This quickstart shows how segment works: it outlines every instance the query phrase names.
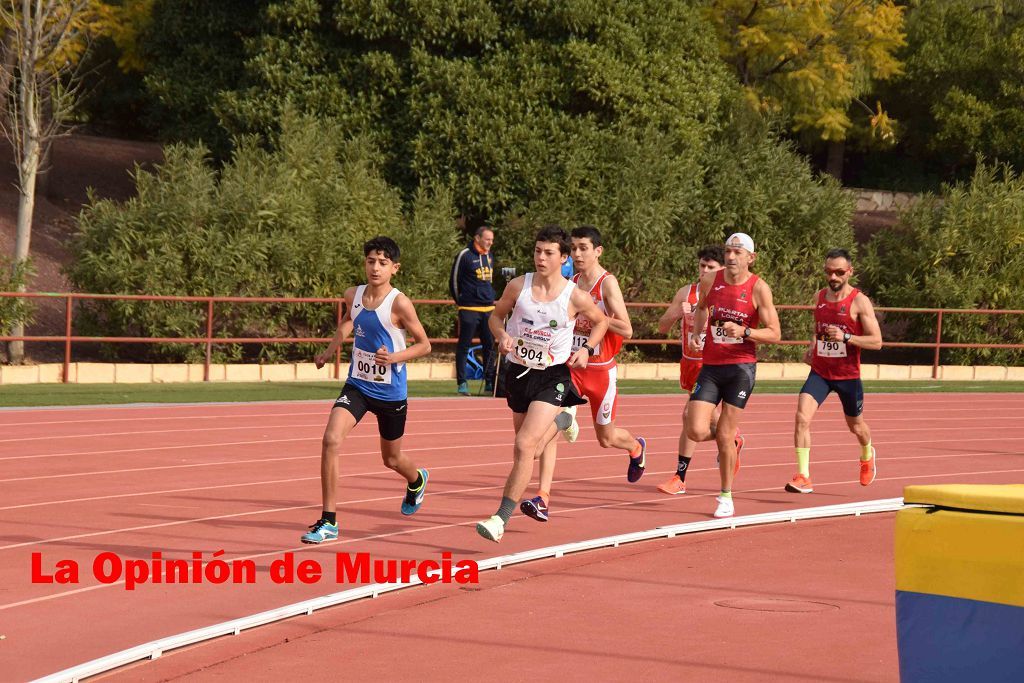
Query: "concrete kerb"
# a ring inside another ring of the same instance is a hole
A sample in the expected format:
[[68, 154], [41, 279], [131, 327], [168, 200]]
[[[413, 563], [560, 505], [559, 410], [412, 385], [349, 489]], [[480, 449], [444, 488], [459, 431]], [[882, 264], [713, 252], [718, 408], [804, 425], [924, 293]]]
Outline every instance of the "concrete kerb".
[[[158, 383], [187, 383], [203, 381], [203, 364], [160, 364], [84, 363], [69, 364], [69, 383], [85, 384], [100, 383], [133, 384]], [[210, 380], [215, 382], [328, 381], [333, 378], [333, 364], [318, 369], [311, 363], [290, 364], [210, 364]], [[1024, 381], [1024, 367], [986, 366], [940, 366], [938, 379], [944, 381]], [[18, 366], [0, 366], [0, 385], [61, 383], [63, 376], [63, 364], [41, 364]], [[866, 380], [932, 380], [932, 366], [911, 366], [863, 364], [861, 377]], [[634, 363], [618, 365], [619, 380], [651, 380], [678, 381], [678, 363]], [[797, 363], [758, 363], [758, 380], [802, 380], [807, 376], [808, 366]], [[449, 363], [408, 363], [408, 378], [416, 380], [455, 380], [454, 365]], [[341, 377], [347, 376], [348, 364], [342, 364]]]

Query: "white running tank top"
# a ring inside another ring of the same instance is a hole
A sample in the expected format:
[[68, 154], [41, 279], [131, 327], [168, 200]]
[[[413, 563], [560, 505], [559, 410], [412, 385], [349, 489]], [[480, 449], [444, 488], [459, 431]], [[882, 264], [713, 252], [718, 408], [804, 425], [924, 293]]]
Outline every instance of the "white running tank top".
[[551, 302], [537, 302], [532, 295], [533, 273], [527, 273], [524, 278], [524, 284], [506, 328], [507, 333], [513, 337], [513, 351], [506, 355], [509, 362], [535, 369], [544, 369], [553, 365], [566, 363], [570, 356], [575, 319], [569, 317], [568, 308], [572, 292], [576, 285], [569, 281], [558, 296]]

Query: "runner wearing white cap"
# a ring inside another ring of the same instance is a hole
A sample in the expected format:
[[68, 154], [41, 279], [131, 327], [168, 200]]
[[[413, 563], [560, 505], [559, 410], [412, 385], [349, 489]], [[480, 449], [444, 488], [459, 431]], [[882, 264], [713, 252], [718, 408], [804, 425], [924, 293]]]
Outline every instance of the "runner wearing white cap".
[[[746, 233], [734, 233], [725, 241], [725, 269], [702, 275], [689, 346], [694, 354], [703, 347], [703, 366], [693, 390], [685, 418], [686, 435], [695, 442], [717, 440], [722, 491], [717, 499], [716, 517], [728, 517], [734, 514], [732, 487], [741, 443], [737, 437], [739, 418], [753, 390], [756, 376], [756, 344], [777, 343], [781, 338], [781, 330], [770, 287], [749, 269], [756, 259], [754, 240]], [[716, 427], [712, 425], [712, 413], [720, 402], [723, 408]], [[706, 345], [700, 338], [706, 332]]]

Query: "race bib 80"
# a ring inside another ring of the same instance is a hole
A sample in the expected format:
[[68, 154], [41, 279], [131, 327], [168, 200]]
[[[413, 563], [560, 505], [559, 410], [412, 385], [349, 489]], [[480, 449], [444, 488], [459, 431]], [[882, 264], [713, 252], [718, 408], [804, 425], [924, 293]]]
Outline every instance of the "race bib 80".
[[722, 326], [722, 322], [717, 322], [711, 326], [712, 338], [712, 342], [719, 344], [740, 344], [744, 342], [743, 338], [735, 338], [727, 336], [724, 326]]

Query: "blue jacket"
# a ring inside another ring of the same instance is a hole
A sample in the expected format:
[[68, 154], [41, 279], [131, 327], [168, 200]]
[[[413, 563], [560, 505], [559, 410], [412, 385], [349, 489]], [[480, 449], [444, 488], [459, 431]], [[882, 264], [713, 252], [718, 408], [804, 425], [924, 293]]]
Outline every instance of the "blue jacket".
[[454, 261], [449, 282], [449, 293], [459, 307], [494, 307], [495, 293], [492, 283], [494, 265], [493, 254], [479, 254], [473, 241], [466, 248], [459, 252]]

